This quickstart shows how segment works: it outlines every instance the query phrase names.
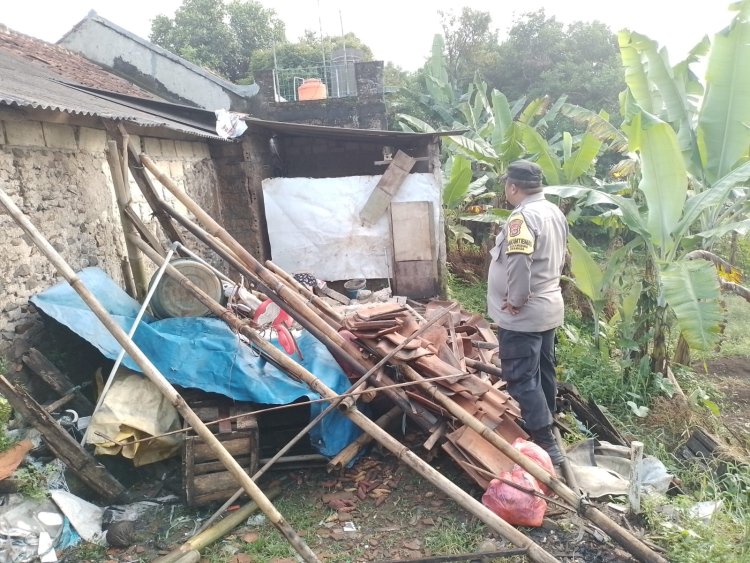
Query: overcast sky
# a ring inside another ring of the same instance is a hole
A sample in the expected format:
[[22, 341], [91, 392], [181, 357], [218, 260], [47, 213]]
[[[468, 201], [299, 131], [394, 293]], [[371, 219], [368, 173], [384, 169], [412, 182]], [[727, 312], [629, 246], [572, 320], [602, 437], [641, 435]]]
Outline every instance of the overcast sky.
[[[419, 68], [429, 53], [433, 35], [440, 32], [439, 10], [459, 10], [465, 4], [476, 10], [489, 11], [502, 39], [516, 15], [542, 8], [564, 23], [598, 20], [606, 24], [615, 32], [625, 28], [645, 34], [668, 48], [672, 62], [676, 62], [707, 33], [711, 37], [731, 21], [731, 14], [728, 10], [729, 0], [548, 0], [475, 0], [464, 2], [460, 0], [376, 0], [365, 2], [354, 0], [261, 0], [262, 4], [274, 8], [286, 25], [288, 39], [294, 40], [307, 29], [338, 35], [342, 29], [353, 32], [372, 48], [376, 59], [391, 61], [407, 70]], [[1, 0], [0, 22], [12, 29], [54, 43], [92, 9], [101, 16], [144, 38], [149, 36], [151, 19], [160, 13], [172, 17], [183, 0]]]

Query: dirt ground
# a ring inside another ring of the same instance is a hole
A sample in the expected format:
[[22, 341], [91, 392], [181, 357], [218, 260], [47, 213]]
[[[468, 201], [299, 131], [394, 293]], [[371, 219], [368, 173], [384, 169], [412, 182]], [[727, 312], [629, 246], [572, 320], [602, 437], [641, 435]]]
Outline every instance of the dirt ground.
[[[351, 468], [339, 474], [329, 473], [321, 466], [273, 472], [260, 485], [265, 491], [279, 485], [283, 493], [272, 502], [322, 561], [353, 562], [417, 560], [436, 556], [507, 550], [515, 547], [496, 537], [480, 522], [440, 491], [391, 455], [376, 448]], [[184, 541], [217, 506], [193, 510], [177, 505], [165, 505], [143, 516], [136, 524], [135, 543], [128, 548], [92, 549], [90, 545], [70, 550], [61, 557], [63, 562], [104, 561], [109, 563], [150, 561]], [[632, 561], [629, 556], [590, 524], [573, 513], [550, 503], [544, 525], [537, 529], [521, 528], [528, 536], [550, 553], [567, 562], [609, 562]], [[203, 551], [203, 563], [287, 562], [296, 560], [286, 541], [262, 516], [254, 516], [224, 539]], [[446, 456], [438, 456], [430, 464], [478, 499], [482, 493]], [[622, 515], [601, 507], [615, 520], [638, 533], [638, 523], [625, 522]], [[165, 490], [152, 482], [143, 493], [164, 494]], [[475, 557], [474, 561], [525, 561], [522, 557], [500, 559]], [[406, 440], [419, 453], [418, 436], [412, 433]]]
[[[724, 396], [721, 406], [721, 420], [727, 428], [748, 451], [750, 451], [750, 359], [746, 356], [716, 359], [707, 363], [707, 374], [717, 386]], [[695, 366], [700, 370], [704, 366]]]

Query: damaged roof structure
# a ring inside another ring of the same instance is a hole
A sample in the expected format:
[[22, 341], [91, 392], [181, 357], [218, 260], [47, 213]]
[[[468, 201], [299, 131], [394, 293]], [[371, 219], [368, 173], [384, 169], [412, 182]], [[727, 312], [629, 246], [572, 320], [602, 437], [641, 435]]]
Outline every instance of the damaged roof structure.
[[[8, 252], [0, 270], [4, 290], [0, 303], [7, 314], [0, 324], [0, 349], [17, 368], [15, 381], [0, 377], [0, 390], [40, 431], [51, 450], [101, 496], [112, 500], [124, 490], [49, 414], [18, 382], [44, 327], [39, 311], [77, 333], [107, 359], [128, 368], [110, 373], [111, 394], [132, 397], [126, 382], [131, 375], [154, 390], [138, 402], [164, 413], [162, 426], [140, 419], [138, 428], [123, 430], [117, 403], [109, 405], [97, 436], [87, 441], [110, 454], [141, 450], [141, 464], [181, 450], [188, 499], [211, 502], [237, 487], [251, 497], [306, 562], [319, 559], [253, 480], [276, 460], [258, 470], [258, 414], [266, 405], [320, 400], [307, 425], [280, 452], [318, 425], [318, 451], [330, 458], [332, 466], [345, 466], [358, 453], [357, 434], [367, 434], [501, 536], [523, 549], [532, 561], [557, 561], [553, 556], [440, 473], [362, 413], [361, 404], [405, 414], [424, 433], [426, 450], [443, 450], [483, 488], [499, 472], [518, 465], [644, 560], [661, 561], [660, 557], [510, 443], [527, 436], [517, 423], [519, 409], [504, 389], [494, 331], [481, 316], [465, 314], [455, 302], [413, 299], [438, 297], [445, 277], [445, 245], [440, 196], [439, 134], [414, 134], [285, 123], [244, 116], [247, 133], [231, 141], [215, 133], [212, 111], [173, 104], [120, 79], [59, 48], [3, 30], [0, 34], [0, 202], [8, 214], [0, 216], [0, 240]], [[325, 283], [356, 279], [392, 281], [400, 299], [370, 291], [369, 302], [347, 308], [334, 304], [338, 294]], [[158, 318], [143, 311], [164, 277], [172, 281], [171, 299], [201, 303], [207, 315]], [[219, 400], [209, 417], [189, 395], [189, 389], [219, 394], [235, 402], [232, 415]], [[195, 474], [200, 448], [214, 468], [208, 476]], [[187, 261], [208, 271], [207, 278], [181, 270]], [[148, 450], [153, 437], [176, 437]], [[307, 224], [302, 218], [321, 208], [322, 214]], [[77, 390], [67, 384], [60, 387], [75, 398]], [[345, 226], [344, 230], [327, 229], [330, 221]], [[307, 272], [308, 286], [293, 276]], [[177, 253], [181, 265], [168, 260]]]

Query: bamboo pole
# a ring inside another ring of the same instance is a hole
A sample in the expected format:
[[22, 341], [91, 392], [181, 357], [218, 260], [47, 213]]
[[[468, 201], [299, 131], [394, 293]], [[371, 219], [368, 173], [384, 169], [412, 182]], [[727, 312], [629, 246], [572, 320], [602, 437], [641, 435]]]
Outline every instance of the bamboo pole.
[[[509, 458], [523, 468], [539, 481], [545, 484], [561, 498], [598, 526], [640, 561], [647, 563], [668, 563], [665, 559], [650, 549], [639, 539], [605, 515], [559, 480], [549, 474], [546, 470], [511, 446], [505, 439], [465, 410], [451, 399], [435, 388], [425, 385], [422, 389], [456, 418], [478, 433]], [[415, 381], [430, 382], [405, 363], [401, 363], [400, 367], [406, 378]]]
[[[343, 449], [333, 458], [328, 462], [328, 471], [342, 469], [348, 465], [361, 450], [375, 439], [369, 433], [364, 433]], [[403, 413], [400, 408], [395, 406], [375, 421], [379, 428], [386, 429], [390, 423]]]
[[104, 326], [115, 338], [137, 364], [144, 373], [176, 408], [186, 421], [206, 443], [226, 468], [243, 486], [251, 498], [255, 500], [272, 523], [276, 526], [305, 561], [318, 562], [318, 558], [294, 530], [209, 429], [205, 425], [174, 388], [126, 334], [83, 283], [77, 275], [16, 205], [4, 190], [0, 189], [0, 202], [16, 222], [32, 239], [35, 244], [47, 257], [61, 275], [66, 279]]
[[[279, 296], [280, 300], [291, 308], [288, 312], [304, 326], [302, 319], [317, 330], [313, 334], [327, 346], [331, 344], [344, 350], [354, 359], [358, 353], [356, 346], [345, 339], [310, 309], [297, 293], [289, 288], [253, 257], [214, 220], [169, 178], [160, 172], [151, 159], [143, 153], [140, 160], [168, 190], [205, 226], [208, 233], [224, 242], [242, 261], [248, 265], [262, 282], [269, 284], [270, 289]], [[663, 558], [651, 550], [637, 538], [589, 504], [581, 497], [565, 486], [559, 479], [553, 478], [542, 468], [516, 450], [504, 439], [440, 392], [430, 389], [430, 394], [450, 412], [484, 437], [498, 449], [540, 481], [544, 482], [567, 502], [576, 507], [641, 561], [649, 563], [667, 563]], [[416, 376], [420, 381], [425, 380], [405, 362], [395, 362], [402, 367], [404, 372]]]
[[[248, 517], [258, 510], [258, 504], [251, 501], [229, 515], [219, 523], [212, 527], [207, 529], [201, 530], [181, 545], [165, 555], [154, 560], [152, 563], [176, 563], [182, 556], [193, 551], [200, 551], [206, 547], [219, 540], [245, 521]], [[279, 495], [282, 490], [277, 486], [267, 492], [266, 495], [269, 499], [273, 499]]]
[[270, 260], [266, 260], [265, 264], [268, 269], [284, 281], [292, 288], [295, 289], [317, 307], [321, 311], [330, 317], [338, 323], [342, 322], [344, 317], [333, 309], [329, 304], [299, 282], [276, 264]]
[[[110, 139], [107, 143], [107, 158], [110, 169], [122, 226], [125, 235], [137, 233], [136, 229], [128, 217], [125, 211], [130, 202], [130, 194], [128, 188], [124, 183], [122, 172], [123, 168], [120, 159], [116, 141]], [[136, 294], [139, 301], [146, 295], [148, 284], [148, 278], [143, 259], [138, 250], [126, 239], [126, 249], [136, 288]]]
[[[527, 548], [530, 560], [545, 563], [550, 563], [558, 561], [527, 537], [479, 502], [436, 470], [364, 415], [353, 405], [343, 414], [364, 431], [372, 435], [380, 443], [395, 455], [397, 459], [407, 464], [464, 508], [481, 520], [502, 537], [519, 547]], [[292, 377], [303, 382], [322, 397], [334, 400], [339, 396], [311, 373], [267, 341], [248, 325], [210, 297], [172, 266], [167, 266], [167, 274], [171, 276], [192, 293], [218, 317], [225, 321], [232, 329], [246, 336], [257, 350], [277, 366]]]
[[[183, 216], [166, 203], [162, 202], [163, 208], [167, 213], [192, 234], [213, 250], [235, 270], [255, 282], [258, 288], [289, 314], [304, 328], [327, 347], [332, 354], [358, 374], [364, 374], [372, 363], [354, 344], [346, 340], [323, 320], [316, 316], [319, 322], [315, 324], [301, 315], [297, 309], [282, 299], [232, 254], [223, 252], [224, 245], [215, 244], [216, 240], [205, 231]], [[392, 390], [385, 390], [390, 399], [406, 412], [417, 425], [426, 430], [431, 430], [438, 419], [421, 405], [410, 403], [407, 397]], [[393, 381], [381, 371], [379, 378], [371, 381], [374, 386], [386, 388], [393, 387]]]

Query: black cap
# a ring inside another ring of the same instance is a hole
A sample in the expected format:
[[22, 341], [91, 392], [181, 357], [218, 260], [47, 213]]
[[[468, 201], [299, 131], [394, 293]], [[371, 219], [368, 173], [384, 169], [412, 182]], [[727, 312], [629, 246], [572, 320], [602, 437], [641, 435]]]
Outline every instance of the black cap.
[[541, 184], [543, 175], [540, 167], [536, 163], [526, 160], [517, 160], [508, 165], [504, 179], [508, 179]]

